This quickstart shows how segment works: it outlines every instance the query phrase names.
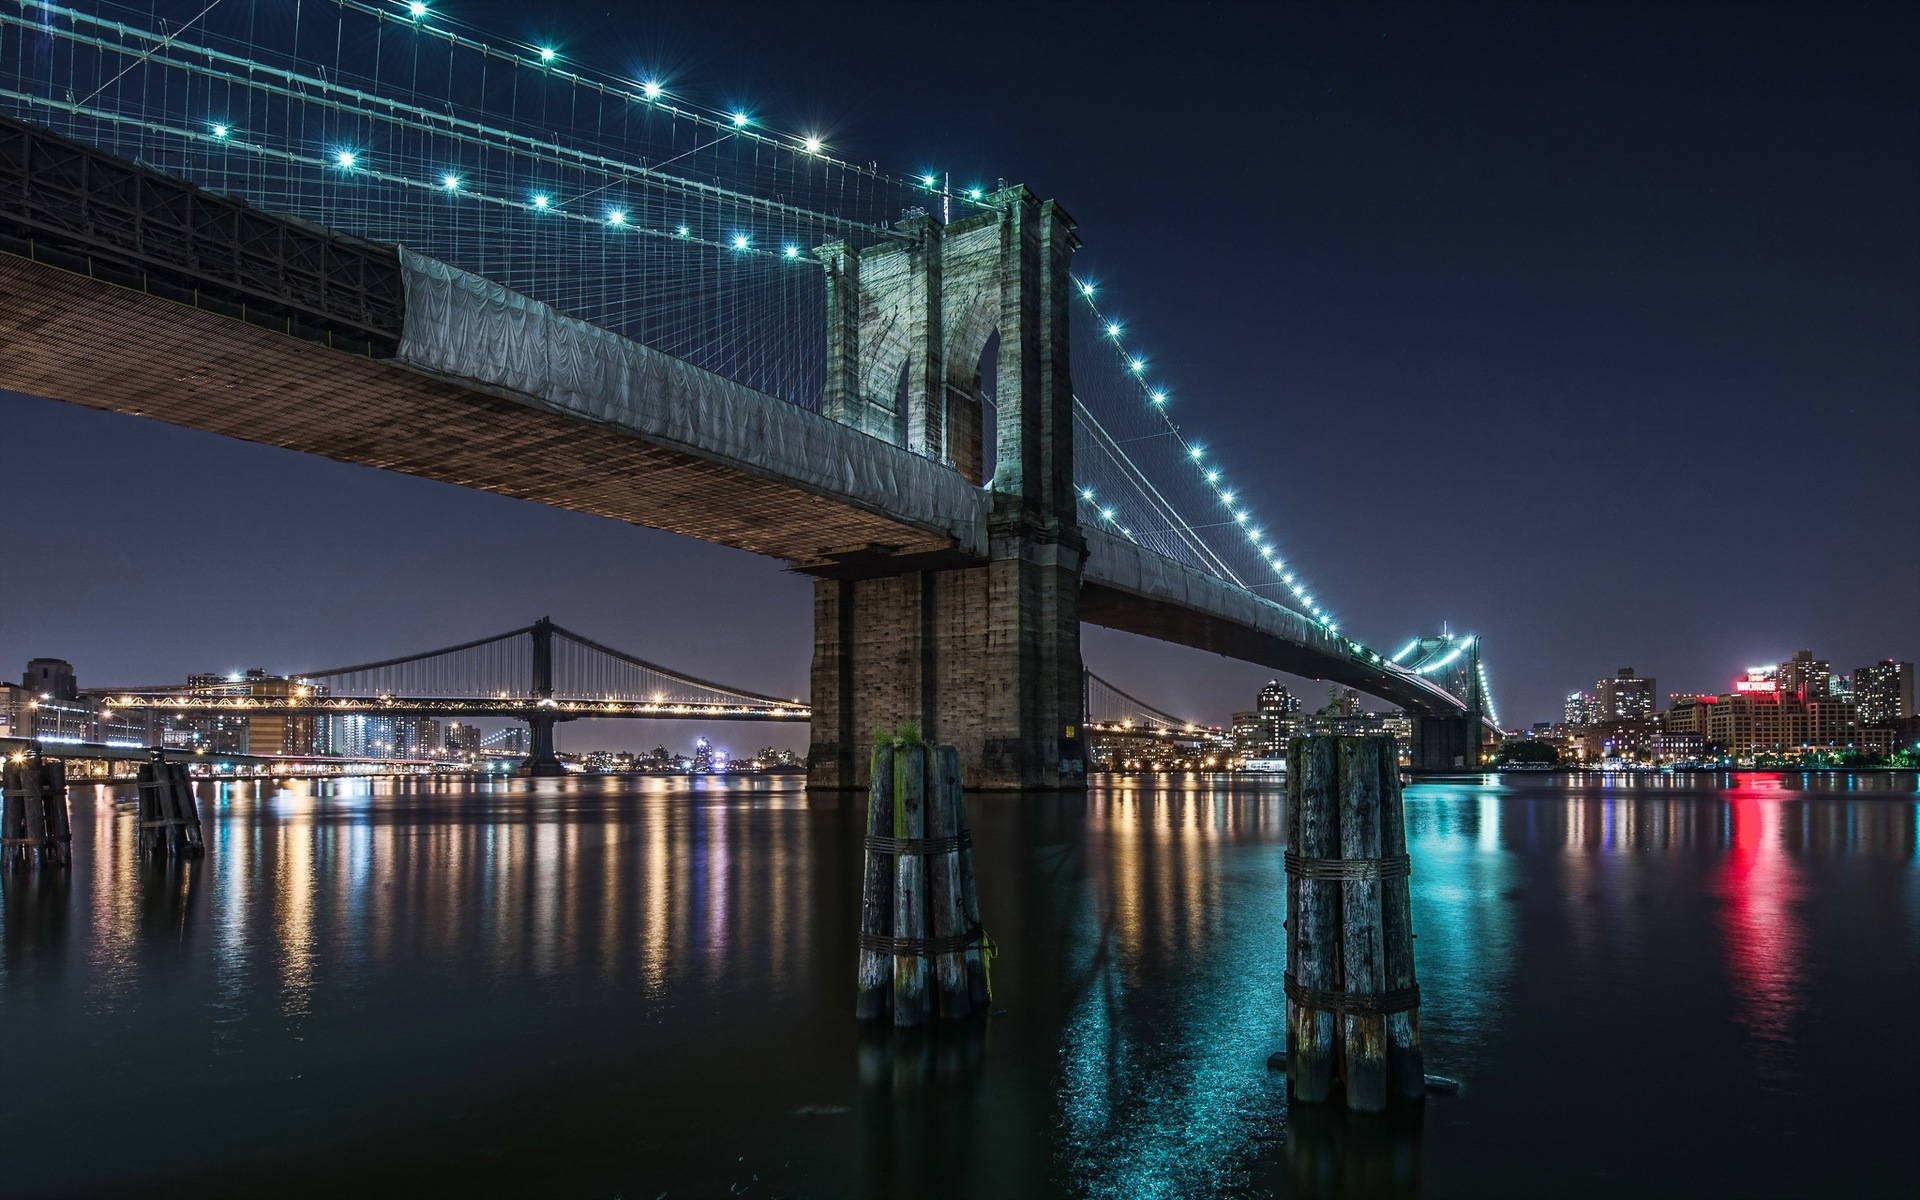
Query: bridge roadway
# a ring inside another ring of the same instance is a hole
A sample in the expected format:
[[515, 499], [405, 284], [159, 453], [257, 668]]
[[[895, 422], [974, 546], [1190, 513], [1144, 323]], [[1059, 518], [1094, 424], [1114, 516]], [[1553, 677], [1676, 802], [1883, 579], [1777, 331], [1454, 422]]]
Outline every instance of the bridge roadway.
[[[815, 568], [882, 554], [892, 567], [967, 565], [986, 560], [991, 495], [949, 467], [550, 309], [493, 283], [420, 256], [256, 210], [7, 118], [0, 118], [0, 387], [664, 529]], [[1088, 545], [1080, 610], [1082, 620], [1355, 687], [1424, 716], [1461, 717], [1464, 705], [1428, 680], [1366, 657], [1300, 614], [1097, 529], [1083, 529]]]
[[314, 698], [199, 695], [180, 692], [142, 693], [94, 689], [88, 691], [119, 710], [201, 714], [335, 716], [357, 715], [503, 718], [526, 721], [542, 716], [563, 719], [638, 719], [808, 722], [812, 715], [806, 705], [778, 706], [550, 698], [519, 696], [495, 698], [392, 696], [377, 697], [318, 697]]

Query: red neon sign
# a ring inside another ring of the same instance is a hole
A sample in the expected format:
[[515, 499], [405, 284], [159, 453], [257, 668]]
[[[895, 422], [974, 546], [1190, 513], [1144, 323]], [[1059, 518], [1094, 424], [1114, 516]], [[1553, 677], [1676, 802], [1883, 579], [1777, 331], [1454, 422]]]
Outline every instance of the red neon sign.
[[1742, 692], [1758, 692], [1771, 693], [1777, 691], [1775, 682], [1771, 680], [1747, 679], [1734, 682], [1736, 690]]

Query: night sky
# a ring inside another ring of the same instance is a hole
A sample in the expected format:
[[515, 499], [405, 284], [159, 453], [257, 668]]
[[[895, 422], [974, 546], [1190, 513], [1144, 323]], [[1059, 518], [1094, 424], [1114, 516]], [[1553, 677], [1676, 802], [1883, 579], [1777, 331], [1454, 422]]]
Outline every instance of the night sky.
[[[1071, 210], [1087, 246], [1079, 262], [1182, 396], [1182, 426], [1207, 438], [1284, 550], [1353, 635], [1386, 652], [1441, 623], [1480, 634], [1506, 725], [1555, 718], [1563, 694], [1627, 664], [1659, 677], [1661, 692], [1722, 690], [1743, 669], [1808, 647], [1840, 668], [1920, 654], [1920, 552], [1914, 482], [1920, 445], [1920, 108], [1913, 9], [1894, 5], [1091, 6], [650, 4], [637, 9], [447, 1], [441, 5], [510, 36], [553, 42], [602, 70], [664, 75], [694, 98], [748, 104], [774, 129], [823, 128], [843, 158], [1026, 183]], [[0, 666], [13, 675], [34, 654], [71, 658], [84, 684], [143, 683], [256, 665], [280, 672], [421, 649], [551, 617], [591, 637], [740, 686], [803, 697], [810, 649], [810, 584], [769, 561], [650, 530], [0, 392], [8, 496]], [[1087, 665], [1126, 689], [1181, 714], [1223, 722], [1271, 672], [1089, 627]], [[688, 731], [639, 724], [564, 732], [562, 747], [686, 744]], [[804, 726], [719, 731], [734, 750], [804, 743]]]

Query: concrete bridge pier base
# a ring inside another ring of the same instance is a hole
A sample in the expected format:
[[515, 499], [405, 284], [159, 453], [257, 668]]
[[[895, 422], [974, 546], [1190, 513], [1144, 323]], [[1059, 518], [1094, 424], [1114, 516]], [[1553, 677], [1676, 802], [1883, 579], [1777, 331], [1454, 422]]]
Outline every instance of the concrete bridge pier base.
[[1412, 721], [1411, 770], [1415, 772], [1436, 773], [1479, 770], [1481, 763], [1480, 721], [1475, 717], [1429, 717], [1415, 716]]
[[565, 770], [556, 755], [554, 732], [558, 720], [557, 716], [538, 714], [529, 718], [530, 738], [530, 753], [518, 769], [519, 774], [537, 777], [557, 777], [565, 774]]
[[815, 582], [815, 643], [812, 674], [813, 738], [808, 759], [809, 789], [865, 789], [875, 731], [917, 722], [922, 740], [952, 744], [959, 750], [963, 787], [979, 790], [1055, 790], [1084, 788], [1086, 767], [1081, 708], [1083, 702], [1078, 610], [1079, 552], [1057, 544], [1028, 546], [1020, 556], [970, 567], [855, 579], [820, 579]]

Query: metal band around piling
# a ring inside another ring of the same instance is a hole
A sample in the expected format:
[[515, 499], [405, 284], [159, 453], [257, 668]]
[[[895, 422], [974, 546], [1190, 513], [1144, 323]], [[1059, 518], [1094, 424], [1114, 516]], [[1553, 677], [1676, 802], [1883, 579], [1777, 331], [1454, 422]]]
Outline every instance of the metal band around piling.
[[1283, 980], [1286, 996], [1304, 1009], [1360, 1016], [1380, 1016], [1417, 1009], [1420, 1005], [1420, 991], [1417, 985], [1375, 994], [1328, 991], [1300, 986], [1290, 976]]
[[881, 954], [906, 957], [922, 957], [959, 952], [980, 947], [984, 936], [984, 930], [978, 926], [964, 933], [942, 937], [914, 938], [901, 938], [862, 932], [858, 937], [859, 948]]
[[900, 838], [876, 835], [869, 835], [865, 838], [864, 847], [867, 852], [895, 855], [912, 855], [921, 856], [952, 852], [970, 848], [972, 844], [970, 832], [963, 832], [957, 835], [929, 838]]
[[1294, 878], [1329, 881], [1362, 881], [1401, 878], [1410, 876], [1410, 857], [1404, 854], [1373, 858], [1308, 858], [1288, 850], [1284, 856], [1285, 871]]

